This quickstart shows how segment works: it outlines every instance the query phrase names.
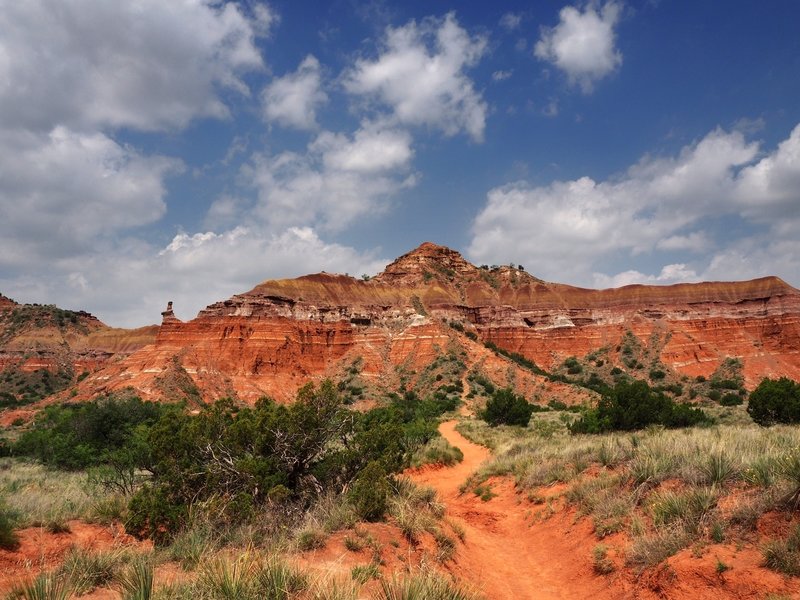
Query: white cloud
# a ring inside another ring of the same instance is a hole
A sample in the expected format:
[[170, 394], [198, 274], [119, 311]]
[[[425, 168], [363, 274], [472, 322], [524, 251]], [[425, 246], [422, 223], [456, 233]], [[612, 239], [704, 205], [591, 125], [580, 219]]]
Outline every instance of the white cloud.
[[324, 241], [311, 228], [294, 228], [271, 234], [252, 228], [241, 227], [219, 233], [179, 234], [163, 249], [124, 239], [111, 252], [92, 254], [52, 272], [49, 277], [0, 279], [0, 289], [11, 298], [34, 298], [39, 302], [57, 302], [61, 306], [76, 309], [89, 309], [110, 325], [131, 327], [160, 322], [160, 312], [169, 300], [175, 301], [176, 314], [183, 319], [193, 318], [197, 312], [209, 304], [248, 290], [264, 279], [292, 277], [322, 270], [356, 275], [379, 272], [388, 261], [379, 257], [375, 251], [359, 252], [348, 246]]
[[697, 273], [686, 265], [682, 263], [677, 263], [664, 266], [658, 275], [648, 275], [635, 270], [630, 270], [611, 276], [600, 273], [594, 273], [594, 285], [598, 288], [612, 288], [635, 284], [669, 284], [699, 281]]
[[272, 230], [281, 230], [291, 226], [310, 225], [329, 231], [340, 231], [356, 219], [381, 212], [386, 208], [386, 202], [400, 190], [415, 185], [416, 177], [408, 172], [412, 156], [411, 137], [406, 131], [372, 123], [366, 123], [352, 136], [323, 132], [310, 144], [306, 153], [284, 152], [275, 156], [257, 155], [245, 169], [245, 176], [258, 191], [258, 202], [250, 214]]
[[[800, 126], [775, 151], [759, 158], [759, 144], [748, 142], [740, 132], [712, 131], [698, 142], [685, 147], [676, 157], [646, 157], [622, 175], [599, 183], [588, 177], [536, 187], [520, 182], [490, 190], [486, 204], [474, 222], [469, 254], [479, 263], [523, 262], [532, 272], [547, 279], [587, 285], [600, 282], [673, 281], [694, 279], [694, 272], [719, 275], [719, 268], [684, 265], [684, 270], [668, 269], [655, 276], [632, 271], [613, 276], [602, 275], [623, 256], [647, 255], [658, 261], [659, 252], [707, 252], [717, 246], [717, 263], [730, 265], [739, 252], [718, 246], [729, 243], [725, 226], [714, 224], [725, 218], [742, 220], [745, 227], [768, 229], [753, 241], [755, 257], [741, 272], [767, 274], [779, 267], [788, 279], [800, 279], [796, 260], [778, 257], [774, 248], [796, 245], [797, 227], [800, 223], [800, 185], [795, 184], [800, 176], [800, 155], [797, 151]], [[664, 254], [662, 265], [670, 265], [669, 254]], [[708, 230], [716, 227], [718, 234], [712, 238]]]
[[48, 132], [59, 124], [74, 129], [130, 127], [147, 130], [182, 127], [195, 117], [226, 117], [229, 110], [217, 92], [221, 86], [246, 95], [249, 91], [240, 74], [264, 66], [254, 39], [267, 30], [273, 17], [267, 7], [259, 6], [251, 20], [235, 3], [220, 3], [209, 0], [138, 0], [134, 2], [109, 2], [105, 0], [0, 0], [0, 107], [0, 127]]
[[399, 123], [411, 125], [424, 125], [442, 130], [448, 136], [465, 130], [476, 141], [482, 141], [487, 111], [487, 104], [464, 71], [478, 62], [486, 51], [487, 43], [483, 36], [470, 36], [457, 22], [452, 12], [441, 19], [427, 19], [418, 24], [414, 20], [400, 28], [387, 28], [383, 50], [376, 59], [358, 59], [354, 67], [344, 74], [344, 86], [348, 92], [376, 99], [391, 107], [394, 117]]
[[56, 127], [49, 135], [21, 132], [0, 136], [0, 264], [10, 268], [21, 268], [41, 260], [55, 260], [86, 251], [101, 239], [111, 237], [121, 230], [150, 223], [159, 219], [166, 211], [164, 177], [182, 167], [179, 161], [159, 156], [144, 156], [100, 133], [87, 134], [77, 133], [63, 127]]
[[501, 18], [499, 22], [500, 26], [507, 31], [511, 32], [519, 28], [522, 20], [521, 14], [508, 12], [504, 14]]
[[744, 214], [757, 221], [770, 220], [780, 216], [800, 218], [800, 124], [791, 133], [789, 138], [780, 143], [776, 152], [765, 157], [757, 163], [742, 170], [737, 189], [736, 198], [744, 207]]
[[510, 78], [514, 72], [511, 70], [499, 70], [492, 73], [492, 79], [495, 81], [503, 81]]
[[309, 55], [304, 59], [295, 72], [276, 79], [265, 88], [262, 94], [262, 99], [265, 118], [269, 121], [275, 121], [287, 126], [303, 129], [313, 129], [317, 127], [316, 118], [316, 109], [329, 100], [326, 94], [321, 88], [321, 69], [319, 61], [313, 56]]
[[590, 93], [595, 82], [613, 72], [622, 62], [622, 54], [615, 46], [615, 33], [614, 28], [620, 16], [620, 4], [610, 0], [598, 11], [594, 4], [589, 4], [584, 11], [572, 6], [565, 7], [559, 12], [560, 21], [554, 28], [542, 28], [540, 40], [536, 43], [534, 51], [535, 56], [553, 64], [566, 73], [571, 83], [580, 85], [584, 93]]

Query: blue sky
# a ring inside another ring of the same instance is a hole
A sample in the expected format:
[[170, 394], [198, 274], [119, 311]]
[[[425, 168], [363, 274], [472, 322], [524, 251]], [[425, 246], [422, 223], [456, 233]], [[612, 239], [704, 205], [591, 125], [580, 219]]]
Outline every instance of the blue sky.
[[477, 264], [516, 263], [543, 279], [590, 287], [706, 280], [733, 280], [775, 274], [800, 287], [800, 6], [796, 1], [504, 2], [235, 2], [192, 0], [108, 2], [104, 0], [0, 0], [0, 292], [19, 300], [89, 310], [111, 325], [132, 326], [155, 322], [166, 301], [174, 299], [178, 316], [191, 319], [200, 308], [269, 279], [320, 271], [374, 274], [392, 259], [427, 240], [451, 246]]

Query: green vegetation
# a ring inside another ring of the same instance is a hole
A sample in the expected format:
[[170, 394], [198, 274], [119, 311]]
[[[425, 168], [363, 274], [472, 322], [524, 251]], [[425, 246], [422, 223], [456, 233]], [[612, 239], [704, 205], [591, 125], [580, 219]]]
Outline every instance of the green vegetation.
[[82, 323], [82, 317], [89, 317], [87, 313], [77, 312], [61, 309], [53, 305], [26, 304], [18, 306], [3, 316], [0, 322], [4, 327], [5, 331], [0, 336], [0, 342], [6, 341], [24, 329], [30, 327], [39, 328], [54, 326], [62, 330], [69, 328], [75, 329], [83, 333], [88, 333], [88, 328]]
[[92, 402], [47, 407], [37, 418], [32, 428], [22, 434], [12, 450], [16, 455], [34, 458], [48, 466], [68, 470], [76, 470], [105, 465], [115, 472], [106, 475], [118, 477], [117, 484], [130, 491], [135, 469], [148, 467], [149, 457], [146, 435], [149, 428], [167, 412], [176, 413], [175, 407], [143, 401], [137, 397], [104, 396]]
[[674, 402], [662, 393], [652, 389], [643, 381], [632, 381], [622, 380], [612, 389], [603, 394], [596, 408], [588, 410], [571, 427], [572, 433], [598, 433], [619, 430], [634, 430], [657, 424], [672, 428], [689, 426], [709, 422], [708, 418], [701, 410], [688, 405]]
[[45, 369], [40, 369], [30, 372], [24, 371], [15, 367], [9, 367], [0, 373], [0, 408], [14, 408], [35, 402], [69, 387], [73, 380], [73, 373], [71, 368], [63, 368], [55, 372]]
[[491, 425], [496, 426], [501, 424], [508, 425], [515, 425], [526, 427], [534, 410], [533, 407], [523, 396], [515, 394], [510, 388], [505, 388], [500, 390], [496, 390], [486, 404], [485, 410], [480, 414], [481, 418]]
[[754, 391], [750, 395], [747, 411], [755, 422], [765, 427], [777, 423], [795, 423], [800, 422], [800, 384], [783, 377], [776, 380], [764, 378]]

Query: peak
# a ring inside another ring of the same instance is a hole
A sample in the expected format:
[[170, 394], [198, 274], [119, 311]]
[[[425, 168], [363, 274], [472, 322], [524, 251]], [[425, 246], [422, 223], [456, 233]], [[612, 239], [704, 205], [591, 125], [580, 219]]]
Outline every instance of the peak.
[[428, 242], [424, 242], [416, 248], [400, 257], [386, 267], [384, 271], [375, 278], [379, 282], [391, 284], [415, 284], [428, 281], [433, 278], [451, 281], [458, 276], [473, 275], [478, 269], [462, 257], [460, 253], [447, 247]]

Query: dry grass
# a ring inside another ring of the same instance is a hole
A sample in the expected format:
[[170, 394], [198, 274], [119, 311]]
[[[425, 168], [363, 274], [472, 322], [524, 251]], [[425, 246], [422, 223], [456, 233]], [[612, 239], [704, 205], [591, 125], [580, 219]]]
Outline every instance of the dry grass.
[[[628, 563], [642, 567], [654, 565], [690, 543], [741, 537], [754, 528], [762, 514], [775, 507], [793, 511], [800, 506], [800, 429], [787, 426], [778, 426], [766, 429], [752, 424], [718, 425], [713, 427], [678, 430], [650, 429], [642, 431], [599, 435], [541, 435], [533, 430], [490, 428], [478, 420], [459, 424], [458, 430], [467, 437], [495, 448], [495, 458], [485, 464], [467, 485], [475, 490], [491, 476], [511, 476], [521, 488], [536, 492], [537, 488], [559, 482], [568, 483], [567, 500], [593, 519], [598, 537], [626, 529], [632, 539], [628, 553]], [[790, 564], [793, 556], [777, 543], [769, 547], [773, 563]], [[718, 501], [735, 489], [742, 499], [724, 515], [717, 507]]]
[[4, 498], [6, 506], [15, 514], [17, 527], [46, 526], [51, 523], [61, 523], [74, 519], [93, 520], [95, 516], [95, 509], [100, 499], [106, 497], [105, 493], [88, 485], [86, 473], [49, 470], [42, 465], [17, 459], [2, 458], [0, 462], [0, 497]]

